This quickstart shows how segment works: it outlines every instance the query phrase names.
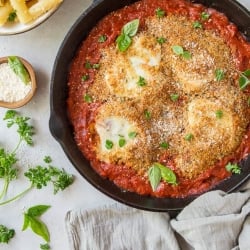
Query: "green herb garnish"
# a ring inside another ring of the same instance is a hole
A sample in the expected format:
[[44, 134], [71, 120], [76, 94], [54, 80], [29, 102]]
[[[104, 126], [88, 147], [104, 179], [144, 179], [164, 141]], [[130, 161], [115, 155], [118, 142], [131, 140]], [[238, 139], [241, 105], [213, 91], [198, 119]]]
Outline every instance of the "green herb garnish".
[[133, 38], [136, 34], [138, 30], [139, 26], [139, 19], [135, 19], [131, 21], [124, 25], [122, 29], [121, 34], [117, 37], [116, 42], [118, 46], [119, 51], [124, 52], [129, 48], [132, 43], [132, 36]]
[[177, 55], [181, 56], [185, 59], [191, 59], [192, 57], [191, 53], [188, 51], [183, 49], [183, 47], [178, 45], [174, 45], [173, 47], [172, 45], [172, 51]]
[[85, 68], [88, 69], [99, 69], [100, 68], [100, 64], [96, 63], [93, 63], [93, 64], [88, 61], [86, 61], [85, 64]]
[[189, 134], [186, 134], [184, 138], [185, 140], [190, 142], [194, 137], [192, 133], [187, 133]]
[[177, 94], [171, 94], [170, 97], [171, 100], [175, 102], [176, 101], [179, 99], [179, 95]]
[[14, 229], [10, 229], [3, 225], [0, 225], [0, 243], [7, 243], [7, 245], [10, 240], [11, 239], [13, 238], [15, 234], [15, 230]]
[[218, 110], [215, 112], [216, 118], [221, 119], [223, 116], [223, 111], [222, 110]]
[[100, 64], [96, 63], [92, 65], [92, 68], [95, 69], [99, 69], [100, 68]]
[[202, 29], [202, 24], [198, 21], [194, 21], [193, 24], [193, 28], [198, 29]]
[[52, 162], [52, 158], [49, 156], [45, 156], [43, 160], [45, 163], [50, 164]]
[[87, 69], [91, 69], [92, 68], [92, 64], [88, 61], [86, 61], [85, 64], [85, 68]]
[[215, 76], [217, 81], [219, 81], [223, 80], [225, 76], [225, 72], [221, 69], [216, 69], [215, 72]]
[[154, 192], [156, 190], [162, 178], [164, 182], [166, 182], [170, 184], [177, 185], [177, 181], [175, 173], [169, 168], [159, 163], [155, 163], [149, 168], [148, 175], [151, 186]]
[[107, 40], [107, 36], [105, 35], [101, 35], [100, 37], [99, 35], [98, 41], [99, 43], [103, 43]]
[[121, 137], [119, 140], [118, 145], [119, 143], [119, 147], [121, 147], [125, 146], [126, 142], [125, 138]]
[[49, 245], [50, 244], [45, 243], [47, 244], [40, 244], [40, 249], [43, 250], [50, 250], [51, 249]]
[[28, 84], [30, 81], [30, 76], [27, 70], [24, 65], [18, 57], [14, 56], [10, 56], [9, 58], [8, 56], [8, 63], [10, 67], [17, 76], [26, 84]]
[[245, 89], [250, 83], [249, 76], [250, 78], [250, 69], [248, 69], [243, 72], [241, 72], [239, 79], [239, 85], [241, 90]]
[[137, 85], [143, 87], [141, 86], [145, 86], [146, 85], [146, 81], [145, 78], [144, 78], [141, 76], [140, 75], [138, 82], [137, 80]]
[[107, 148], [108, 150], [112, 149], [114, 144], [113, 143], [111, 140], [106, 140], [105, 143], [106, 150]]
[[87, 93], [85, 93], [84, 96], [84, 101], [87, 103], [92, 103], [93, 102], [93, 98]]
[[208, 20], [210, 18], [210, 14], [206, 12], [202, 12], [201, 15], [201, 20], [204, 21]]
[[129, 132], [128, 136], [130, 139], [134, 139], [137, 135], [137, 133], [133, 131], [131, 132]]
[[10, 22], [14, 22], [17, 16], [16, 11], [12, 11], [9, 15], [7, 21]]
[[240, 174], [241, 173], [241, 169], [240, 166], [236, 165], [238, 164], [233, 164], [229, 162], [225, 167], [227, 171], [232, 173], [235, 174]]
[[12, 110], [8, 110], [5, 114], [3, 120], [7, 121], [7, 127], [9, 128], [15, 125], [18, 127], [17, 132], [19, 135], [19, 140], [18, 144], [16, 148], [13, 152], [15, 153], [21, 143], [24, 141], [29, 145], [32, 145], [33, 143], [32, 137], [34, 134], [34, 130], [33, 126], [29, 125], [28, 122], [31, 119], [28, 117], [20, 116], [16, 111]]
[[166, 13], [165, 12], [165, 11], [160, 8], [157, 8], [155, 11], [157, 17], [160, 18], [164, 17]]
[[166, 38], [162, 37], [159, 37], [155, 40], [160, 44], [162, 44], [166, 42]]
[[38, 205], [36, 206], [30, 207], [24, 215], [24, 220], [22, 230], [23, 231], [30, 227], [34, 233], [40, 236], [47, 242], [51, 241], [50, 240], [50, 236], [49, 231], [45, 223], [40, 220], [42, 219], [38, 218], [45, 213], [51, 206], [47, 205]]
[[151, 112], [147, 110], [144, 110], [144, 115], [147, 120], [151, 119]]
[[160, 168], [154, 165], [150, 167], [148, 171], [148, 175], [151, 186], [153, 191], [155, 191], [157, 188], [161, 180], [162, 176], [161, 177], [161, 172]]
[[88, 74], [84, 74], [86, 75], [83, 75], [81, 79], [83, 80], [81, 81], [87, 81], [89, 79], [89, 75]]
[[2, 200], [7, 193], [9, 184], [13, 180], [17, 178], [17, 169], [15, 166], [16, 161], [17, 163], [16, 152], [23, 141], [29, 145], [33, 145], [32, 137], [33, 133], [33, 127], [28, 124], [27, 122], [30, 118], [18, 115], [16, 111], [8, 110], [5, 115], [4, 120], [7, 120], [7, 127], [9, 128], [14, 125], [18, 126], [19, 141], [12, 153], [7, 153], [4, 149], [0, 149], [0, 178], [4, 179], [4, 185], [2, 190], [0, 194], [0, 205], [6, 204], [16, 200], [22, 197], [33, 188], [41, 189], [42, 187], [46, 186], [50, 183], [53, 184], [54, 190], [55, 195], [59, 190], [63, 190], [73, 183], [73, 176], [53, 166], [49, 165], [52, 161], [51, 156], [44, 156], [44, 162], [48, 164], [46, 168], [39, 165], [35, 167], [30, 169], [24, 173], [24, 176], [28, 178], [30, 182], [30, 184], [28, 188], [13, 197], [6, 200]]
[[160, 142], [160, 147], [164, 149], [168, 149], [169, 147], [169, 143], [167, 142], [162, 142], [161, 144]]

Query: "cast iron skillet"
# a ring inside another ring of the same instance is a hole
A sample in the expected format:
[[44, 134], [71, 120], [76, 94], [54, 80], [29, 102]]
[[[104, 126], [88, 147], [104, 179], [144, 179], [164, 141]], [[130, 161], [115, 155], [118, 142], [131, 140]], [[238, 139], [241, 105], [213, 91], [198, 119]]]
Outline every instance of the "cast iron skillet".
[[[67, 116], [66, 106], [67, 92], [67, 76], [70, 63], [82, 41], [84, 40], [89, 32], [101, 18], [110, 12], [137, 1], [135, 0], [97, 0], [81, 15], [68, 32], [58, 52], [54, 65], [52, 76], [50, 99], [51, 114], [49, 124], [51, 133], [60, 144], [71, 162], [84, 178], [100, 191], [120, 202], [136, 208], [153, 211], [167, 211], [174, 217], [177, 213], [198, 196], [191, 196], [184, 198], [157, 198], [145, 196], [141, 196], [137, 194], [129, 192], [125, 192], [116, 186], [109, 180], [101, 178], [91, 167], [88, 161], [85, 159], [75, 143], [72, 128]], [[216, 9], [223, 12], [238, 26], [240, 30], [247, 38], [250, 42], [250, 13], [242, 6], [234, 0], [201, 0], [199, 1], [194, 1]], [[242, 163], [242, 173], [239, 175], [235, 175], [228, 179], [222, 182], [212, 189], [219, 189], [229, 193], [235, 190], [250, 177], [250, 157]]]

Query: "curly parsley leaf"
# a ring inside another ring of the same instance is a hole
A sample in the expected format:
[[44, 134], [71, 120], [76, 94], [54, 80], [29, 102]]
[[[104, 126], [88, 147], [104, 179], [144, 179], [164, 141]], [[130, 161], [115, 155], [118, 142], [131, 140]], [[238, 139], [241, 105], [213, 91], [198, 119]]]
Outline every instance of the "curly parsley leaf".
[[9, 244], [7, 243], [11, 240], [10, 239], [14, 237], [15, 233], [14, 229], [10, 229], [3, 225], [0, 225], [0, 243], [5, 243]]
[[40, 244], [40, 249], [43, 250], [50, 250], [51, 249], [49, 245], [50, 244], [45, 243], [47, 244]]
[[235, 174], [239, 174], [241, 173], [241, 169], [239, 165], [229, 162], [225, 167], [227, 171], [232, 173]]
[[19, 142], [17, 147], [15, 151], [16, 151], [21, 142], [24, 141], [29, 145], [33, 145], [33, 141], [32, 137], [34, 134], [34, 128], [27, 122], [31, 119], [29, 117], [25, 117], [18, 114], [16, 111], [12, 110], [8, 110], [5, 115], [3, 119], [7, 121], [7, 127], [9, 128], [15, 125], [19, 128], [17, 128], [17, 132], [19, 135]]
[[63, 169], [62, 170], [58, 168], [51, 166], [47, 167], [43, 167], [39, 165], [37, 167], [31, 168], [26, 172], [24, 174], [29, 180], [31, 183], [32, 187], [34, 187], [38, 189], [41, 189], [46, 186], [50, 183], [52, 183], [54, 188], [54, 194], [61, 190], [62, 191], [72, 184], [73, 182], [73, 176], [69, 174]]
[[0, 199], [2, 199], [6, 194], [8, 189], [9, 183], [13, 180], [17, 178], [17, 173], [18, 171], [16, 167], [15, 166], [16, 161], [17, 163], [17, 159], [14, 153], [7, 153], [2, 147], [0, 150], [0, 179], [1, 177], [4, 181], [4, 185], [1, 191], [0, 195]]

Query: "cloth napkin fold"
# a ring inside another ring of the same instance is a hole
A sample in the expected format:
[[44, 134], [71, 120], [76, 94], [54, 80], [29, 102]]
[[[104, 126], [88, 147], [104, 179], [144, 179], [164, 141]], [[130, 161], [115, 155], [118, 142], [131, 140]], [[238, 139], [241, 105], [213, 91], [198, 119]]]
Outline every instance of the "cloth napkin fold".
[[69, 211], [66, 215], [65, 221], [69, 242], [70, 250], [176, 250], [180, 249], [189, 250], [250, 250], [250, 181], [248, 184], [236, 193], [227, 194], [221, 191], [212, 191], [202, 195], [182, 210], [176, 218], [170, 219], [169, 213], [163, 213], [151, 212], [140, 210], [116, 203], [114, 204], [89, 210], [82, 209]]

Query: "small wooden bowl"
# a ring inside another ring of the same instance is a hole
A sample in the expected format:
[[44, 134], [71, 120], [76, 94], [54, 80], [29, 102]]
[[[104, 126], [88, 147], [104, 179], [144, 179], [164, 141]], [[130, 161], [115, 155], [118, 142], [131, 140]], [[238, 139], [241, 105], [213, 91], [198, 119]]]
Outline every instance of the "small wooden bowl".
[[[33, 68], [29, 62], [28, 62], [24, 59], [20, 57], [18, 57], [19, 59], [23, 64], [27, 70], [30, 76], [31, 82], [31, 89], [27, 95], [22, 99], [18, 101], [14, 102], [10, 102], [0, 101], [0, 107], [2, 107], [12, 109], [18, 108], [23, 106], [29, 102], [33, 96], [35, 92], [36, 88], [36, 82], [35, 73]], [[9, 62], [8, 61], [8, 57], [4, 57], [0, 58], [0, 64]]]

